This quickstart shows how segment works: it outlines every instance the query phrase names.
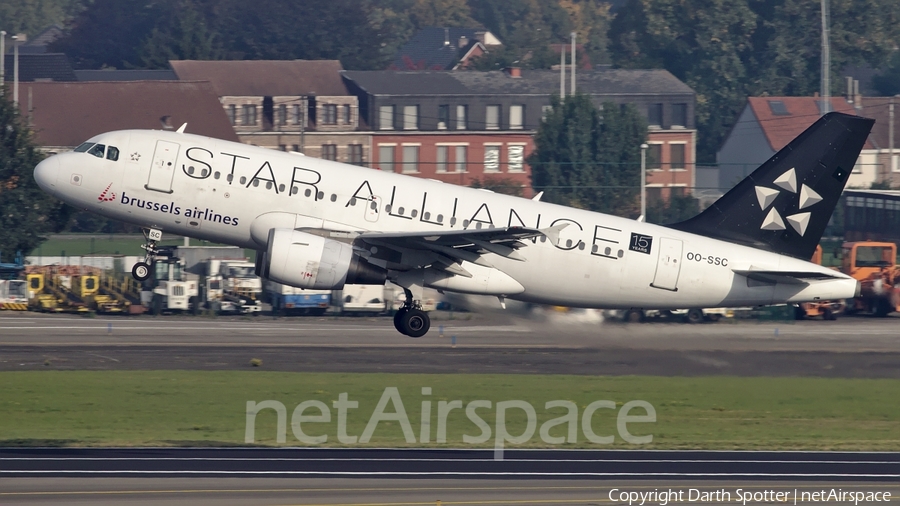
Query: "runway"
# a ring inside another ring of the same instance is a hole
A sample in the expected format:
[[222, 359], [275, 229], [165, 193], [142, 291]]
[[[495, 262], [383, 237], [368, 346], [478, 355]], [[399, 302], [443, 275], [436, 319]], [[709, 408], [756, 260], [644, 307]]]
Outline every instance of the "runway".
[[468, 320], [435, 320], [431, 334], [416, 340], [397, 334], [388, 318], [166, 317], [82, 317], [63, 315], [0, 315], [0, 370], [148, 370], [157, 369], [240, 370], [250, 368], [250, 359], [260, 359], [265, 370], [321, 372], [494, 373], [692, 376], [702, 375], [847, 377], [852, 378], [900, 378], [900, 318], [848, 318], [835, 322], [725, 322], [696, 325], [603, 323], [556, 315], [535, 322], [512, 316], [477, 315]]
[[900, 453], [856, 452], [686, 451], [529, 450], [409, 449], [223, 448], [81, 448], [0, 448], [0, 477], [70, 477], [74, 476], [115, 477], [144, 476], [171, 477], [261, 477], [453, 478], [556, 479], [623, 479], [650, 478], [680, 480], [714, 480], [729, 479], [752, 480], [900, 480]]

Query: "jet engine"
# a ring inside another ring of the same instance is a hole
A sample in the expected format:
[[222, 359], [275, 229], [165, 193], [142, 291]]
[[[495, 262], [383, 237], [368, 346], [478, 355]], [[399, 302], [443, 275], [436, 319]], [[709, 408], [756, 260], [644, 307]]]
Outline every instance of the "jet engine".
[[386, 270], [372, 264], [354, 252], [351, 245], [293, 229], [274, 228], [269, 231], [266, 251], [261, 262], [262, 276], [276, 282], [301, 288], [316, 289], [340, 289], [346, 284], [384, 284], [386, 280]]

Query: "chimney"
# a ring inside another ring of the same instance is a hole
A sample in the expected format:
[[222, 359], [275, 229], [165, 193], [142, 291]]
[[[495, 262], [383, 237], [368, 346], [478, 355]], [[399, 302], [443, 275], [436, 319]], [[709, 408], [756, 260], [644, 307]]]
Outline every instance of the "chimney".
[[475, 33], [475, 37], [480, 43], [485, 44], [486, 32], [482, 31], [479, 31]]
[[853, 79], [850, 75], [845, 77], [846, 86], [846, 90], [845, 97], [849, 103], [853, 104], [854, 102], [853, 83]]
[[521, 78], [521, 68], [519, 67], [510, 67], [506, 69], [507, 73], [510, 78]]
[[462, 49], [468, 46], [468, 40], [466, 36], [460, 36], [459, 41], [459, 45], [457, 46], [461, 49]]
[[444, 36], [445, 34], [444, 47], [449, 46], [450, 43], [449, 38], [449, 28], [444, 28]]
[[853, 85], [854, 103], [856, 108], [862, 108], [862, 96], [859, 90], [859, 80], [854, 80]]

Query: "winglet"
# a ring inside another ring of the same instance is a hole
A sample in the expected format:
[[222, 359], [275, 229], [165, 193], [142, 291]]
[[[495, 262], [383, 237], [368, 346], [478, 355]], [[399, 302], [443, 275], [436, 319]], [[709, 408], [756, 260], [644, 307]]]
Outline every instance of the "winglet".
[[539, 229], [539, 232], [546, 237], [555, 245], [557, 245], [559, 241], [559, 233], [570, 224], [568, 223], [564, 223], [559, 225], [554, 226], [543, 229]]
[[544, 192], [542, 191], [538, 192], [531, 200], [536, 201], [536, 202], [541, 200], [541, 198]]
[[177, 129], [176, 132], [182, 134], [184, 133], [187, 125], [186, 121], [182, 126]]

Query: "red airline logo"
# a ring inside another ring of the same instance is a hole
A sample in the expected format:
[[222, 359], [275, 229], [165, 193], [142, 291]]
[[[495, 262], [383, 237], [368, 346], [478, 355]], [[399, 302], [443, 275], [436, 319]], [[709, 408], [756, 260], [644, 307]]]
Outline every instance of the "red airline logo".
[[116, 200], [116, 195], [114, 192], [110, 192], [110, 189], [113, 183], [110, 183], [102, 193], [98, 196], [98, 201], [103, 202], [108, 202]]

